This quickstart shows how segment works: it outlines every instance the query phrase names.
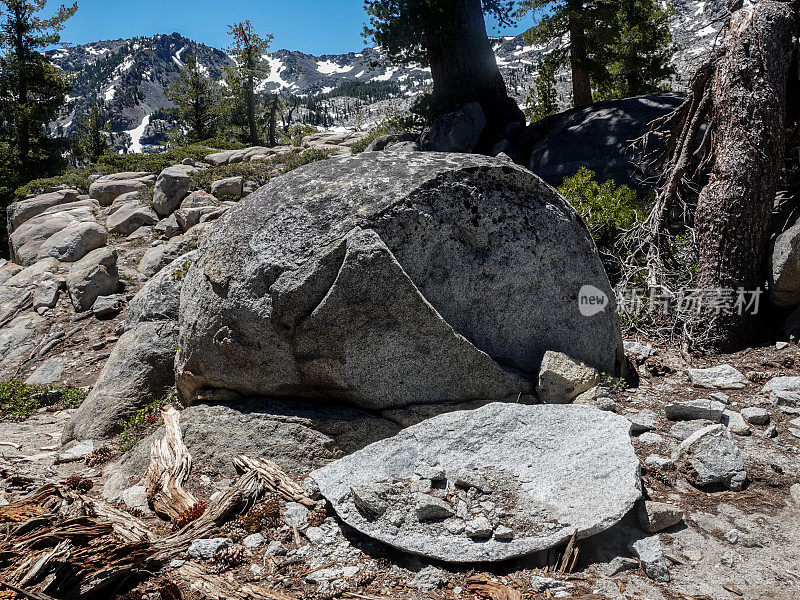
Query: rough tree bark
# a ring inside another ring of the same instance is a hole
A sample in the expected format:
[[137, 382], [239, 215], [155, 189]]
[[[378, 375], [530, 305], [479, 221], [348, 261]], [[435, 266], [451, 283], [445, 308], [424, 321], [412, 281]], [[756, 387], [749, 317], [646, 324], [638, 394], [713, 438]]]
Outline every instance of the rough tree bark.
[[[724, 52], [716, 63], [711, 86], [711, 123], [715, 157], [710, 181], [701, 192], [696, 215], [696, 225], [699, 247], [699, 267], [698, 288], [707, 289], [755, 290], [764, 286], [771, 216], [784, 155], [787, 95], [787, 79], [793, 51], [792, 35], [796, 30], [796, 15], [789, 3], [765, 0], [750, 10], [743, 10], [734, 19], [724, 41]], [[731, 314], [704, 314], [708, 343], [719, 350], [730, 350], [752, 340], [759, 326], [759, 316], [748, 312], [740, 315], [736, 310]]]
[[488, 38], [481, 0], [442, 0], [439, 11], [425, 15], [423, 26], [428, 57], [434, 83], [434, 95], [450, 107], [474, 101], [480, 102], [487, 120], [487, 129], [491, 132], [501, 132], [506, 125], [513, 122], [524, 123], [524, 115], [514, 100], [509, 97]]
[[584, 0], [568, 0], [569, 16], [568, 28], [570, 37], [570, 66], [572, 75], [573, 97], [573, 103], [575, 107], [585, 106], [593, 103], [590, 75], [585, 68], [585, 63], [587, 58], [586, 49], [586, 33], [576, 17], [583, 8]]

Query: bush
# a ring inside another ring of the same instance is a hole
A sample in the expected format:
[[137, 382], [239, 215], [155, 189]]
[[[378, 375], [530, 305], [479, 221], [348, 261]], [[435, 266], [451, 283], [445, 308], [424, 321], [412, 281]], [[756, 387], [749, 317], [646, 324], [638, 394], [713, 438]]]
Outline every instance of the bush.
[[353, 154], [362, 153], [377, 138], [387, 135], [410, 133], [412, 130], [412, 124], [409, 117], [404, 117], [397, 115], [390, 115], [378, 123], [375, 127], [370, 130], [365, 138], [357, 142], [350, 147]]
[[581, 215], [598, 247], [610, 249], [617, 242], [621, 234], [631, 228], [646, 217], [652, 205], [652, 194], [640, 198], [635, 191], [624, 185], [617, 186], [613, 180], [608, 180], [601, 184], [594, 180], [595, 173], [582, 166], [576, 174], [565, 179], [558, 190]]
[[42, 385], [32, 385], [17, 381], [0, 382], [0, 420], [9, 420], [20, 421], [26, 419], [44, 406], [51, 406], [63, 409], [76, 408], [82, 404], [88, 394], [88, 390], [71, 388], [64, 388]]
[[123, 453], [127, 452], [133, 448], [138, 442], [146, 436], [149, 431], [161, 424], [163, 420], [161, 413], [163, 407], [171, 401], [175, 401], [172, 393], [167, 399], [152, 402], [129, 417], [125, 419], [120, 419], [117, 423], [121, 430], [121, 434], [119, 442], [119, 451]]

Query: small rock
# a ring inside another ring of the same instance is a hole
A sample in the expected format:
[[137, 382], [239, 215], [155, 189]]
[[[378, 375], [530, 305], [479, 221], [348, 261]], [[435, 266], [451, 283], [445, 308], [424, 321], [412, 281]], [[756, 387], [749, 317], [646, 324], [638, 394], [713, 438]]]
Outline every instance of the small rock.
[[445, 472], [440, 466], [420, 465], [415, 468], [415, 473], [422, 478], [434, 481], [443, 481], [445, 478]]
[[301, 504], [293, 502], [287, 503], [284, 515], [284, 522], [291, 527], [297, 527], [299, 528], [305, 525], [307, 521], [310, 510]]
[[723, 412], [726, 406], [722, 403], [708, 399], [696, 399], [691, 401], [674, 402], [667, 405], [665, 410], [667, 418], [673, 421], [678, 421], [699, 420], [703, 419], [718, 423], [721, 421]]
[[607, 577], [612, 577], [626, 571], [637, 569], [640, 563], [637, 560], [626, 557], [618, 556], [611, 560], [604, 569], [604, 572]]
[[608, 397], [601, 397], [596, 399], [595, 400], [595, 406], [599, 409], [605, 411], [612, 412], [616, 412], [617, 408], [617, 404], [612, 398]]
[[182, 559], [173, 559], [168, 563], [169, 568], [177, 569], [184, 565], [186, 561]]
[[362, 568], [359, 566], [344, 566], [342, 567], [332, 567], [320, 570], [310, 573], [306, 576], [306, 582], [318, 584], [338, 579], [353, 577]]
[[424, 493], [415, 494], [415, 501], [416, 505], [415, 510], [418, 519], [422, 521], [433, 520], [439, 520], [448, 518], [453, 516], [454, 512], [451, 506], [444, 501]]
[[633, 341], [627, 341], [622, 344], [626, 353], [633, 355], [641, 359], [645, 359], [655, 354], [656, 353], [651, 344], [644, 344]]
[[742, 389], [749, 383], [744, 375], [729, 364], [724, 364], [713, 367], [704, 369], [689, 369], [688, 374], [691, 381], [695, 387], [716, 389]]
[[513, 530], [508, 527], [504, 525], [498, 525], [494, 532], [494, 538], [500, 540], [509, 540], [514, 538], [514, 534]]
[[197, 539], [192, 542], [187, 550], [187, 554], [193, 558], [206, 560], [212, 558], [220, 549], [234, 545], [230, 538], [223, 538], [219, 538], [201, 539]]
[[663, 582], [670, 582], [670, 577], [660, 538], [656, 535], [652, 535], [638, 540], [629, 545], [629, 549], [640, 561], [645, 574], [650, 578], [656, 581]]
[[752, 433], [750, 428], [743, 418], [741, 414], [735, 411], [724, 410], [722, 422], [729, 430], [733, 434], [741, 436], [748, 436]]
[[720, 562], [724, 565], [733, 568], [739, 563], [740, 557], [736, 552], [731, 550], [725, 553], [721, 558]]
[[233, 197], [237, 198], [242, 195], [243, 187], [243, 177], [237, 176], [214, 181], [211, 185], [211, 194], [220, 199], [228, 197]]
[[651, 455], [646, 458], [645, 463], [646, 467], [656, 468], [663, 471], [670, 471], [675, 469], [675, 461], [670, 458], [657, 455]]
[[309, 527], [305, 532], [306, 536], [312, 544], [316, 544], [320, 543], [325, 540], [326, 535], [323, 529], [319, 527]]
[[268, 544], [265, 554], [267, 557], [274, 556], [283, 556], [287, 554], [288, 550], [283, 544], [278, 541], [274, 540]]
[[788, 347], [790, 343], [783, 341], [778, 341], [775, 346], [777, 350], [782, 350]]
[[312, 478], [306, 477], [302, 483], [303, 489], [305, 493], [310, 499], [315, 500], [319, 500], [321, 497], [319, 486], [317, 484]]
[[775, 406], [782, 408], [800, 409], [800, 392], [786, 391], [774, 391], [770, 393], [770, 402]]
[[726, 394], [722, 392], [714, 392], [709, 395], [709, 399], [720, 402], [726, 405], [728, 405], [730, 401], [730, 397]]
[[265, 539], [263, 535], [259, 533], [255, 533], [245, 537], [242, 541], [245, 547], [250, 548], [255, 548], [259, 547], [264, 544]]
[[56, 464], [73, 462], [81, 460], [94, 451], [94, 441], [90, 439], [88, 440], [80, 441], [67, 450], [58, 454], [56, 458]]
[[148, 514], [150, 511], [146, 488], [144, 485], [135, 485], [123, 490], [120, 495], [120, 499], [127, 508], [136, 511], [141, 511]]
[[769, 427], [764, 431], [763, 436], [768, 439], [772, 439], [778, 436], [778, 431], [777, 427], [773, 425]]
[[787, 391], [788, 392], [800, 392], [800, 377], [796, 376], [780, 376], [771, 379], [762, 389], [762, 393], [781, 392]]
[[790, 491], [790, 496], [796, 505], [800, 506], [800, 482], [791, 486]]
[[118, 314], [122, 311], [122, 305], [119, 298], [115, 296], [99, 296], [95, 301], [92, 307], [93, 315], [98, 318], [105, 318], [114, 316]]
[[640, 524], [643, 530], [648, 533], [657, 533], [675, 525], [681, 522], [683, 518], [683, 511], [676, 507], [667, 503], [648, 501], [643, 501], [639, 503], [637, 512]]
[[546, 351], [540, 369], [537, 391], [540, 400], [546, 404], [562, 404], [569, 403], [579, 395], [597, 385], [600, 381], [600, 373], [595, 369], [575, 360], [563, 353], [552, 351]]
[[493, 533], [493, 529], [489, 521], [486, 517], [480, 516], [468, 521], [465, 526], [465, 532], [468, 537], [478, 539], [487, 539], [491, 537]]
[[718, 483], [722, 483], [732, 490], [741, 490], [744, 486], [747, 476], [739, 450], [733, 442], [727, 429], [720, 424], [707, 427], [698, 431], [682, 442], [673, 455], [677, 467], [693, 485], [702, 486]]
[[652, 445], [661, 445], [664, 441], [662, 436], [653, 432], [648, 432], [641, 434], [638, 438], [641, 442]]
[[631, 423], [631, 435], [638, 435], [656, 429], [656, 414], [651, 410], [643, 410], [636, 414], [627, 417]]
[[741, 416], [749, 423], [756, 425], [768, 425], [770, 421], [770, 414], [764, 409], [756, 407], [749, 407], [751, 408], [746, 408], [741, 411]]
[[383, 483], [367, 484], [361, 483], [351, 487], [351, 491], [356, 508], [361, 512], [366, 515], [374, 517], [380, 517], [386, 512], [388, 505], [385, 495], [391, 488], [390, 484]]
[[531, 578], [530, 583], [533, 590], [538, 593], [541, 593], [547, 590], [553, 591], [555, 595], [558, 595], [558, 591], [563, 591], [573, 586], [571, 583], [551, 578], [534, 575]]
[[433, 591], [441, 587], [446, 581], [445, 571], [432, 566], [427, 566], [417, 573], [410, 583], [411, 586], [425, 592]]
[[704, 420], [697, 420], [693, 421], [680, 421], [671, 427], [670, 432], [671, 436], [681, 441], [685, 440], [693, 434], [704, 428], [714, 424], [710, 421]]
[[460, 535], [464, 533], [466, 528], [464, 522], [460, 519], [452, 519], [445, 522], [445, 527], [450, 534], [455, 535]]

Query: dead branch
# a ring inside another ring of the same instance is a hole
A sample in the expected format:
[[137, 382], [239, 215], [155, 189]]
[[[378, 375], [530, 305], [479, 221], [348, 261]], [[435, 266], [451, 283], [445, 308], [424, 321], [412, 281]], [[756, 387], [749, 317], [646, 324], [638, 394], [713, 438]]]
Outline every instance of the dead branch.
[[244, 455], [240, 455], [232, 460], [237, 469], [244, 472], [253, 471], [260, 475], [267, 491], [280, 495], [285, 500], [302, 504], [308, 507], [315, 507], [317, 503], [307, 497], [303, 488], [294, 481], [275, 463], [265, 458], [252, 459]]
[[165, 427], [165, 433], [162, 439], [153, 441], [151, 448], [151, 459], [145, 478], [147, 497], [155, 513], [161, 517], [174, 522], [185, 512], [189, 510], [197, 503], [197, 499], [182, 486], [191, 474], [192, 458], [182, 439], [180, 424], [180, 414], [173, 406], [167, 406], [161, 411]]

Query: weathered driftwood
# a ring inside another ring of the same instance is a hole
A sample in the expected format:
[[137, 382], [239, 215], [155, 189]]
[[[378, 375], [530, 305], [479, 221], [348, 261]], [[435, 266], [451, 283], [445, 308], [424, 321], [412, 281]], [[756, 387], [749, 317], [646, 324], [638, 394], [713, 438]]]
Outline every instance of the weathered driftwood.
[[259, 474], [262, 478], [267, 491], [280, 495], [285, 500], [302, 504], [309, 507], [315, 507], [317, 503], [308, 497], [302, 487], [293, 480], [275, 463], [267, 459], [262, 458], [252, 459], [243, 455], [233, 459], [234, 466], [242, 472], [253, 471]]
[[167, 406], [161, 411], [166, 431], [163, 438], [154, 440], [151, 446], [151, 459], [145, 478], [147, 497], [156, 515], [174, 522], [197, 503], [197, 499], [183, 486], [191, 474], [192, 458], [182, 439], [180, 424], [180, 413], [173, 407]]

